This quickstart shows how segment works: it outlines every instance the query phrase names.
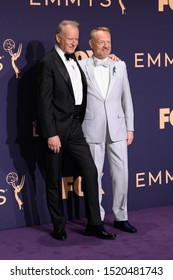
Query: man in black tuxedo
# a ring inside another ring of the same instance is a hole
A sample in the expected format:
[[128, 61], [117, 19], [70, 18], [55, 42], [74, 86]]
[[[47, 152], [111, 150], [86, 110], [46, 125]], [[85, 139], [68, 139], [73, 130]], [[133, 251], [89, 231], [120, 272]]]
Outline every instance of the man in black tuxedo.
[[63, 150], [69, 153], [76, 165], [82, 178], [82, 182], [87, 212], [87, 218], [88, 222], [85, 231], [86, 235], [95, 236], [102, 239], [115, 239], [115, 234], [109, 233], [105, 230], [101, 220], [99, 208], [98, 195], [97, 174], [97, 170], [90, 153], [89, 147], [85, 140], [82, 130], [81, 125], [85, 113], [86, 103], [87, 86], [85, 76], [75, 58], [74, 53], [78, 44], [79, 34], [79, 24], [74, 21], [70, 21], [64, 20], [58, 26], [56, 32], [56, 45], [42, 60], [39, 65], [38, 82], [38, 116], [39, 134], [43, 139], [45, 147], [46, 169], [46, 179], [47, 201], [53, 225], [53, 236], [59, 240], [64, 240], [68, 237], [65, 228], [65, 217], [63, 209], [62, 196], [62, 162]]

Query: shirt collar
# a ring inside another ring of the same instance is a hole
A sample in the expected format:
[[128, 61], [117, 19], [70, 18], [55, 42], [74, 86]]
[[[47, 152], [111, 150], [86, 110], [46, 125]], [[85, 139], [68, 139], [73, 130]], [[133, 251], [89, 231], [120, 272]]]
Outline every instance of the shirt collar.
[[97, 58], [94, 56], [93, 55], [93, 60], [96, 61], [107, 61], [108, 57], [106, 57], [106, 58], [102, 60]]
[[63, 61], [65, 61], [65, 59], [64, 52], [59, 48], [57, 44], [56, 43], [55, 48], [56, 52], [58, 53]]

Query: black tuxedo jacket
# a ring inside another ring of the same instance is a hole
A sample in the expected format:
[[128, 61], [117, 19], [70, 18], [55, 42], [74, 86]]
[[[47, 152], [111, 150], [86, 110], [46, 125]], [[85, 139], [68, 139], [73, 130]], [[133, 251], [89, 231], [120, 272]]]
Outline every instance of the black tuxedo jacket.
[[[70, 126], [71, 122], [73, 118], [75, 105], [75, 100], [72, 86], [69, 74], [62, 60], [59, 55], [54, 48], [42, 59], [43, 60], [39, 63], [38, 72], [38, 79], [37, 77], [38, 84], [38, 127], [40, 136], [44, 139], [50, 137], [57, 135], [61, 138]], [[87, 85], [84, 73], [78, 64], [81, 74], [83, 86], [83, 100], [81, 108], [80, 122], [82, 123], [84, 117], [86, 106]]]

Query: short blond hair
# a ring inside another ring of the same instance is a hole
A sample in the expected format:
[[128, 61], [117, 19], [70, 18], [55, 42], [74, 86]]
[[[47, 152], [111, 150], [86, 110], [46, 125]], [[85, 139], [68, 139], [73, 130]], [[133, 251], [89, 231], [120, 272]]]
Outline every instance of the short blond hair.
[[110, 29], [106, 27], [99, 27], [92, 29], [90, 32], [89, 38], [90, 40], [93, 39], [94, 36], [96, 32], [100, 31], [104, 31], [109, 33], [111, 35]]
[[58, 25], [56, 29], [56, 34], [59, 34], [63, 32], [64, 27], [68, 25], [75, 26], [77, 28], [79, 28], [79, 23], [73, 20], [65, 20], [61, 21]]

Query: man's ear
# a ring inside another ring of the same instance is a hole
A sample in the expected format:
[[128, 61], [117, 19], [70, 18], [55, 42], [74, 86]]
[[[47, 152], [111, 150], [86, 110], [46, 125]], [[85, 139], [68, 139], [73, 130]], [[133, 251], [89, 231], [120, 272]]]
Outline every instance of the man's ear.
[[92, 40], [90, 38], [89, 43], [90, 46], [92, 50], [93, 49], [92, 46]]
[[60, 35], [58, 34], [56, 34], [56, 39], [57, 43], [60, 43]]

